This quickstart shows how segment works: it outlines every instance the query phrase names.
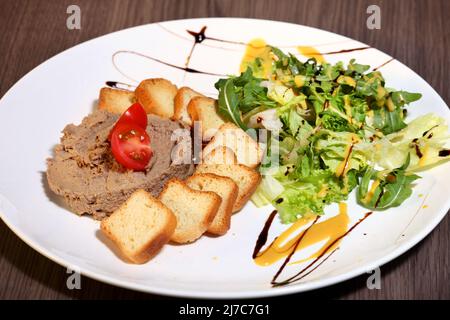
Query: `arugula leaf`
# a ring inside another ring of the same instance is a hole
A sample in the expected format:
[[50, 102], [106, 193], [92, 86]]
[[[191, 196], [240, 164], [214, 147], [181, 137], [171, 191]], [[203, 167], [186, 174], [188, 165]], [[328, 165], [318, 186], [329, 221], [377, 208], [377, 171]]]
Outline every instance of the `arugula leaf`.
[[391, 93], [391, 97], [393, 102], [395, 106], [399, 107], [403, 107], [406, 104], [419, 100], [422, 96], [420, 93], [412, 93], [405, 91], [396, 91]]
[[227, 79], [221, 79], [216, 82], [215, 86], [219, 91], [219, 112], [222, 116], [238, 125], [244, 130], [247, 128], [242, 119], [246, 113], [249, 113], [256, 109], [261, 109], [272, 108], [276, 106], [276, 102], [269, 99], [267, 95], [267, 88], [261, 86], [262, 79], [254, 77], [251, 68], [247, 68], [245, 72], [238, 77], [231, 77]]
[[370, 65], [364, 65], [355, 63], [355, 59], [351, 59], [349, 62], [348, 67], [346, 73], [348, 75], [357, 73], [355, 74], [363, 75], [366, 71], [370, 69]]
[[235, 91], [232, 77], [225, 82], [223, 87], [219, 88], [219, 113], [224, 117], [229, 119], [240, 127], [244, 130], [247, 130], [247, 127], [243, 123], [241, 119], [241, 114], [239, 110], [239, 102], [238, 97]]
[[389, 134], [400, 130], [406, 127], [406, 123], [403, 121], [402, 117], [403, 113], [401, 109], [399, 108], [398, 108], [393, 111], [387, 111], [386, 109], [384, 113], [385, 117], [384, 125], [382, 129], [383, 134]]
[[315, 79], [322, 82], [325, 81], [332, 81], [336, 79], [340, 74], [340, 72], [344, 70], [343, 69], [342, 63], [340, 63], [333, 65], [326, 63], [324, 63], [320, 72], [319, 75], [317, 75]]
[[[240, 75], [218, 80], [214, 86], [219, 90], [219, 113], [245, 130], [247, 126], [255, 126], [254, 115], [270, 109], [277, 121], [282, 124], [279, 132], [272, 131], [267, 146], [268, 161], [261, 164], [260, 171], [267, 176], [252, 199], [259, 205], [271, 203], [278, 209], [283, 223], [293, 222], [305, 214], [322, 214], [326, 205], [347, 199], [349, 193], [359, 185], [357, 192], [358, 202], [373, 210], [381, 210], [399, 205], [411, 195], [413, 182], [419, 177], [409, 173], [417, 168], [442, 162], [450, 158], [443, 151], [447, 128], [443, 125], [437, 125], [432, 121], [423, 121], [414, 129], [414, 121], [410, 130], [404, 119], [404, 106], [421, 98], [421, 94], [385, 88], [385, 80], [379, 71], [369, 71], [369, 65], [359, 64], [352, 58], [346, 67], [341, 61], [335, 64], [317, 62], [315, 58], [300, 62], [295, 55], [269, 46], [273, 59], [270, 76], [264, 80], [254, 76], [263, 67], [260, 60], [249, 61], [247, 70]], [[425, 154], [425, 158], [417, 155], [416, 147]], [[380, 172], [374, 169], [375, 164], [386, 169]], [[273, 159], [277, 159], [278, 168], [271, 166]], [[413, 168], [408, 168], [410, 156]], [[275, 145], [275, 137], [282, 139]], [[340, 170], [345, 164], [345, 171]]]
[[384, 210], [389, 208], [398, 206], [404, 202], [412, 193], [412, 183], [420, 177], [418, 175], [405, 173], [407, 168], [408, 168], [410, 160], [409, 153], [406, 160], [402, 166], [385, 175], [377, 187], [373, 190], [372, 198], [366, 199], [369, 192], [368, 187], [370, 180], [380, 175], [372, 168], [374, 167], [369, 167], [366, 171], [361, 181], [357, 194], [358, 203], [369, 209], [376, 210]]
[[374, 129], [379, 129], [382, 133], [386, 135], [391, 133], [396, 132], [406, 127], [406, 124], [403, 119], [403, 111], [399, 108], [394, 109], [394, 111], [389, 111], [384, 108], [381, 108], [373, 110], [373, 121], [372, 125]]

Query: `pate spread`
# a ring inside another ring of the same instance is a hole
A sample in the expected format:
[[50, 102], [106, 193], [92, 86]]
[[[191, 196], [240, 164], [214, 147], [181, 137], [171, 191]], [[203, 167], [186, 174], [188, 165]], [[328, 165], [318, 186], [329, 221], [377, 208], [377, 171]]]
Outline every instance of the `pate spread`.
[[97, 219], [101, 219], [114, 211], [137, 189], [143, 189], [156, 196], [160, 193], [166, 181], [173, 177], [184, 179], [193, 172], [193, 164], [175, 164], [171, 158], [172, 149], [177, 145], [172, 137], [173, 131], [183, 127], [180, 123], [148, 114], [148, 125], [146, 130], [151, 140], [151, 145], [154, 155], [144, 171], [134, 171], [126, 169], [116, 162], [111, 152], [108, 136], [119, 116], [99, 109], [83, 119], [80, 125], [69, 124], [65, 127], [61, 141], [55, 148], [53, 158], [47, 160], [48, 167], [47, 177], [50, 188], [57, 194], [63, 196], [68, 206], [78, 214], [91, 214]]

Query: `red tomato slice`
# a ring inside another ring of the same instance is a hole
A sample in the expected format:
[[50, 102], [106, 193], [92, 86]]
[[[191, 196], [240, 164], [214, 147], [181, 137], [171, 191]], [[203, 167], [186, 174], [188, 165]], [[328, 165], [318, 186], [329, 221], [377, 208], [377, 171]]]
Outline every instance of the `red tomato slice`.
[[111, 133], [111, 146], [112, 152], [116, 160], [126, 168], [139, 171], [145, 169], [153, 154], [150, 145], [150, 138], [144, 129], [135, 124], [129, 123], [120, 123], [115, 126]]
[[132, 123], [137, 125], [141, 128], [145, 130], [147, 126], [148, 123], [147, 114], [142, 106], [138, 103], [134, 103], [123, 113], [117, 122], [116, 125], [123, 123]]
[[147, 126], [148, 122], [147, 115], [143, 107], [138, 103], [135, 103], [129, 107], [121, 116], [116, 123], [110, 133], [107, 140], [111, 141], [111, 137], [112, 133], [117, 126], [121, 124], [126, 123], [134, 124], [145, 130]]

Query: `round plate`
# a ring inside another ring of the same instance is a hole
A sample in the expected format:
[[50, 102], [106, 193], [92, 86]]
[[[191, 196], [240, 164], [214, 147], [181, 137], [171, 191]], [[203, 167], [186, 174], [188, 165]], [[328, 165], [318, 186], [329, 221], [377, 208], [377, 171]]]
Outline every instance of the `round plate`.
[[[206, 236], [189, 245], [166, 245], [154, 259], [143, 265], [133, 265], [123, 262], [110, 247], [105, 244], [99, 231], [99, 223], [88, 217], [79, 217], [66, 209], [59, 198], [53, 195], [45, 181], [46, 159], [51, 156], [53, 148], [59, 141], [61, 131], [67, 123], [78, 123], [95, 107], [100, 88], [105, 86], [105, 81], [117, 81], [133, 85], [146, 78], [165, 77], [179, 86], [185, 85], [210, 96], [216, 95], [213, 85], [221, 75], [236, 74], [247, 42], [254, 38], [263, 38], [269, 43], [296, 54], [296, 46], [314, 46], [321, 52], [348, 51], [325, 55], [327, 62], [348, 61], [353, 57], [360, 63], [380, 68], [386, 78], [387, 86], [423, 94], [423, 98], [408, 108], [409, 119], [432, 111], [450, 121], [450, 113], [444, 101], [423, 79], [407, 67], [383, 53], [362, 43], [332, 33], [294, 24], [260, 20], [220, 18], [171, 21], [141, 26], [117, 32], [83, 43], [53, 57], [30, 72], [9, 90], [0, 102], [0, 148], [3, 152], [0, 170], [0, 214], [5, 223], [22, 239], [37, 251], [56, 262], [97, 280], [132, 289], [167, 295], [212, 298], [234, 298], [272, 296], [309, 290], [333, 284], [364, 273], [397, 257], [429, 234], [446, 214], [449, 207], [450, 172], [448, 163], [422, 173], [412, 196], [399, 207], [381, 212], [375, 212], [342, 241], [340, 248], [333, 256], [301, 281], [287, 286], [271, 288], [270, 281], [280, 264], [264, 267], [256, 265], [251, 257], [256, 239], [270, 211], [270, 207], [258, 209], [249, 202], [241, 212], [233, 216], [231, 230], [224, 236], [215, 238]], [[353, 196], [348, 201], [351, 220], [356, 222], [366, 211], [357, 205]], [[189, 31], [199, 32], [205, 26], [206, 39], [194, 46], [195, 38]], [[276, 221], [270, 237], [287, 227]], [[289, 265], [286, 274], [293, 273], [299, 269], [299, 265]], [[330, 216], [337, 213], [337, 206], [330, 206], [326, 212]]]

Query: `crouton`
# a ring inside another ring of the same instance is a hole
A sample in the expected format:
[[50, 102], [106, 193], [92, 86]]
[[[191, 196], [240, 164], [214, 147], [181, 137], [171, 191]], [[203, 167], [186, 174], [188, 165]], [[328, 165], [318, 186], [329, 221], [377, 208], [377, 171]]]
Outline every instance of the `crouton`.
[[121, 114], [127, 110], [132, 104], [136, 102], [136, 98], [134, 92], [120, 89], [116, 89], [105, 87], [100, 90], [98, 102], [98, 109], [102, 109], [117, 114]]
[[209, 164], [236, 164], [238, 163], [237, 158], [235, 154], [230, 148], [222, 146], [209, 151], [208, 153], [205, 153], [203, 149], [202, 154], [202, 163]]
[[186, 243], [194, 241], [207, 231], [214, 219], [220, 206], [222, 199], [216, 193], [208, 191], [200, 191], [191, 189], [182, 181], [178, 179], [171, 179], [166, 184], [162, 192], [160, 193], [159, 198], [168, 208], [170, 208], [177, 218], [177, 226], [171, 238], [171, 240], [177, 243]]
[[143, 190], [137, 190], [130, 196], [126, 202], [109, 216], [101, 221], [101, 231], [116, 244], [123, 256], [131, 262], [139, 264], [145, 263], [154, 256], [171, 237], [175, 230], [177, 223], [176, 218], [172, 211], [165, 206], [158, 200]]
[[189, 103], [187, 109], [190, 116], [193, 122], [198, 120], [201, 125], [202, 131], [202, 141], [209, 141], [219, 128], [219, 127], [225, 123], [224, 119], [218, 114], [218, 107], [217, 100], [211, 98], [203, 97], [193, 97]]
[[224, 235], [229, 229], [231, 220], [232, 210], [238, 194], [238, 185], [230, 178], [208, 173], [203, 174], [195, 174], [186, 180], [186, 184], [193, 189], [203, 191], [213, 191], [221, 197], [222, 201], [217, 213], [213, 221], [207, 230], [210, 233], [217, 235]]
[[192, 98], [197, 97], [205, 97], [199, 93], [188, 87], [181, 87], [178, 91], [174, 99], [174, 114], [171, 120], [178, 120], [185, 124], [185, 125], [192, 126], [192, 120], [189, 114], [187, 109], [188, 105]]
[[154, 79], [147, 79], [142, 81], [135, 90], [136, 99], [143, 107], [146, 111], [148, 113], [154, 114], [166, 118], [171, 118], [174, 114], [174, 99], [177, 92], [177, 87], [168, 80], [160, 78], [156, 78]]
[[219, 129], [208, 144], [207, 144], [203, 150], [203, 154], [208, 154], [213, 150], [221, 146], [224, 146], [232, 150], [236, 155], [238, 163], [245, 165], [248, 167], [253, 168], [257, 167], [260, 163], [264, 154], [264, 149], [260, 147], [258, 143], [249, 135], [245, 131], [231, 123], [224, 123]]
[[256, 189], [261, 180], [260, 174], [254, 170], [244, 165], [238, 164], [233, 165], [223, 164], [201, 164], [197, 166], [195, 173], [197, 174], [202, 173], [212, 173], [217, 175], [231, 178], [237, 185], [239, 190], [236, 201], [233, 207], [233, 212], [236, 212], [242, 209], [246, 203], [250, 198]]

